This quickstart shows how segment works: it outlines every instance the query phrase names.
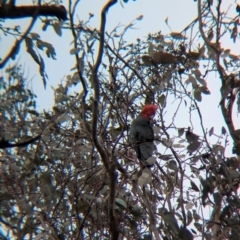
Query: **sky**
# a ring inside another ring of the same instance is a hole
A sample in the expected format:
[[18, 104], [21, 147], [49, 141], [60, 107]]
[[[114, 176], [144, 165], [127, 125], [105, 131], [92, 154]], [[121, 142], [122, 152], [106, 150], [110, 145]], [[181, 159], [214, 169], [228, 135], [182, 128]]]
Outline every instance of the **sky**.
[[[136, 42], [136, 38], [145, 38], [150, 33], [155, 33], [160, 31], [164, 34], [168, 34], [172, 31], [179, 32], [193, 20], [197, 15], [197, 2], [190, 0], [135, 0], [137, 1], [130, 0], [127, 4], [123, 3], [122, 6], [119, 1], [109, 11], [107, 15], [107, 20], [106, 31], [110, 32], [113, 29], [119, 24], [126, 25], [142, 14], [144, 19], [135, 22], [134, 28], [128, 31], [124, 38], [129, 42]], [[63, 80], [65, 76], [74, 73], [69, 70], [74, 67], [75, 59], [69, 52], [73, 46], [71, 43], [73, 39], [68, 30], [64, 30], [60, 38], [50, 26], [46, 31], [41, 31], [42, 25], [39, 19], [35, 24], [32, 31], [40, 34], [42, 40], [51, 43], [55, 48], [57, 55], [57, 60], [47, 58], [43, 52], [40, 53], [44, 58], [46, 69], [48, 76], [47, 88], [45, 90], [40, 76], [38, 72], [38, 66], [26, 52], [25, 44], [23, 43], [20, 51], [17, 57], [19, 62], [24, 66], [26, 76], [29, 80], [28, 86], [38, 96], [37, 103], [38, 110], [44, 109], [51, 110], [54, 102], [54, 95], [51, 87], [55, 87]], [[209, 129], [214, 125], [216, 133], [220, 134], [222, 126], [225, 126], [221, 112], [218, 106], [220, 101], [220, 87], [219, 80], [215, 74], [210, 74], [206, 79], [209, 89], [212, 94], [209, 96], [203, 96], [203, 100], [199, 105], [202, 111], [204, 122], [204, 126]], [[96, 28], [99, 30], [101, 9], [107, 1], [105, 0], [80, 0], [76, 11], [78, 20], [87, 20], [90, 12], [94, 14], [89, 25], [92, 29]], [[1, 57], [5, 56], [14, 42], [14, 38], [10, 36], [6, 37], [0, 33], [0, 41]], [[7, 20], [4, 24], [10, 26], [20, 25], [22, 29], [26, 29], [31, 19], [19, 19], [17, 20]], [[182, 113], [177, 116], [178, 127], [186, 127], [184, 120], [188, 114], [187, 109], [182, 109]], [[234, 54], [239, 54], [239, 48], [233, 44], [231, 40], [227, 39], [224, 42], [225, 48], [230, 48], [234, 49]], [[235, 110], [233, 115], [236, 128], [240, 128], [240, 118]], [[18, 5], [25, 4], [31, 4], [30, 0], [18, 0]], [[223, 5], [227, 8], [230, 2], [234, 3], [234, 0], [224, 0]], [[229, 11], [235, 14], [235, 3]], [[68, 8], [68, 1], [66, 0], [61, 4]], [[74, 91], [80, 91], [80, 84], [78, 84]], [[166, 17], [168, 21], [169, 28], [165, 23]], [[14, 64], [10, 60], [8, 64]], [[0, 72], [1, 76], [4, 73]]]
[[[108, 13], [107, 20], [106, 30], [110, 32], [113, 29], [120, 23], [121, 24], [126, 25], [141, 15], [143, 15], [142, 21], [136, 21], [135, 29], [128, 31], [125, 37], [130, 42], [136, 42], [136, 39], [146, 37], [148, 33], [154, 33], [158, 31], [169, 33], [170, 31], [164, 22], [167, 17], [173, 31], [179, 31], [196, 16], [196, 5], [193, 1], [185, 0], [180, 1], [170, 0], [151, 0], [147, 2], [143, 0], [130, 1], [126, 4], [123, 3], [124, 9], [119, 2], [112, 7]], [[69, 44], [72, 42], [72, 37], [68, 30], [63, 31], [62, 37], [59, 37], [51, 27], [45, 32], [41, 30], [42, 25], [39, 19], [31, 32], [36, 32], [41, 35], [41, 39], [44, 41], [50, 42], [55, 48], [57, 55], [57, 61], [44, 57], [46, 69], [49, 79], [47, 86], [47, 90], [45, 91], [40, 77], [38, 73], [38, 67], [32, 60], [30, 56], [26, 53], [25, 44], [23, 44], [19, 55], [19, 62], [23, 64], [30, 80], [32, 78], [30, 85], [34, 91], [39, 97], [40, 101], [38, 106], [40, 109], [45, 108], [51, 109], [50, 102], [53, 103], [53, 97], [51, 86], [56, 86], [64, 77], [70, 73], [70, 69], [75, 65], [75, 58], [68, 53], [73, 46]], [[80, 20], [87, 20], [89, 16], [89, 12], [95, 14], [89, 25], [92, 29], [97, 28], [99, 29], [100, 21], [100, 16], [101, 10], [107, 0], [81, 0], [76, 11], [77, 15]], [[10, 36], [6, 37], [2, 35], [0, 37], [0, 47], [3, 57], [8, 51], [14, 42], [14, 38]], [[20, 19], [16, 20], [7, 20], [7, 24], [12, 26], [19, 25], [25, 30], [28, 26], [30, 19]], [[185, 14], [185, 8], [181, 7], [185, 4], [192, 9], [191, 14]], [[26, 4], [32, 1], [22, 1], [18, 0], [18, 4]], [[68, 5], [67, 1], [63, 1], [63, 5], [68, 9]], [[50, 97], [50, 99], [46, 99], [46, 95]], [[10, 60], [8, 64], [12, 64]], [[41, 98], [42, 94], [45, 96]], [[43, 57], [45, 55], [41, 53]]]

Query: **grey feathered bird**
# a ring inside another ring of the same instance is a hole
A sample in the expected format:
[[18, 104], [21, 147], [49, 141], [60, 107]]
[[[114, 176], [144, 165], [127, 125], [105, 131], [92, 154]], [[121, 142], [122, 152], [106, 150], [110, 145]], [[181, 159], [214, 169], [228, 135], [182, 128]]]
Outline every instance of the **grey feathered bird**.
[[139, 114], [137, 118], [133, 120], [132, 125], [131, 123], [129, 138], [130, 136], [130, 141], [133, 145], [133, 147], [136, 152], [138, 158], [145, 166], [150, 167], [152, 166], [145, 161], [152, 156], [154, 149], [154, 134], [153, 129], [151, 125], [151, 120], [152, 118], [155, 114], [158, 108], [158, 106], [153, 104], [149, 104], [144, 106], [141, 113]]

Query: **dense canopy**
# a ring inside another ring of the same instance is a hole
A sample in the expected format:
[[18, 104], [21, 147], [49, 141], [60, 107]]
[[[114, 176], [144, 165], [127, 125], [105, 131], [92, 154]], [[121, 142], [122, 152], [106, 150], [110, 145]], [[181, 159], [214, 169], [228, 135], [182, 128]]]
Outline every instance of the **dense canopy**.
[[[181, 239], [187, 240], [196, 239], [240, 239], [240, 200], [239, 195], [240, 131], [236, 116], [240, 111], [240, 101], [239, 58], [238, 53], [223, 46], [226, 38], [238, 44], [239, 38], [238, 28], [240, 8], [233, 0], [228, 9], [222, 7], [223, 1], [198, 0], [195, 4], [199, 15], [180, 32], [171, 32], [167, 34], [161, 32], [151, 33], [135, 42], [128, 42], [125, 36], [136, 22], [132, 22], [125, 26], [117, 26], [112, 32], [106, 31], [105, 26], [108, 21], [108, 14], [119, 1], [125, 8], [130, 1], [109, 0], [102, 9], [100, 25], [98, 29], [91, 29], [91, 15], [87, 21], [77, 18], [76, 10], [80, 1], [69, 2], [69, 6], [60, 6], [57, 1], [51, 1], [51, 5], [44, 5], [45, 15], [36, 10], [39, 3], [34, 4], [34, 16], [28, 12], [29, 28], [23, 33], [21, 29], [8, 27], [7, 16], [0, 16], [6, 20], [0, 25], [0, 35], [12, 35], [16, 36], [16, 41], [6, 56], [1, 56], [0, 64], [3, 75], [0, 79], [1, 91], [1, 121], [0, 148], [1, 176], [1, 233], [3, 239], [158, 239], [170, 240]], [[36, 33], [34, 26], [36, 19], [42, 21], [43, 30], [49, 31], [48, 27], [52, 27], [60, 37], [63, 30], [73, 38], [69, 56], [75, 61], [75, 66], [54, 91], [54, 106], [49, 110], [40, 111], [36, 107], [37, 97], [29, 86], [29, 80], [24, 68], [16, 61], [19, 50], [25, 47], [35, 65], [39, 65], [39, 74], [43, 81], [43, 88], [49, 84], [45, 67], [45, 57], [56, 59], [54, 44], [50, 38], [46, 41], [41, 38], [41, 32]], [[151, 168], [142, 168], [129, 138], [130, 124], [140, 113], [144, 105], [155, 103], [158, 107], [153, 123], [154, 137], [154, 151], [148, 161], [155, 166]], [[219, 127], [219, 120], [213, 115], [202, 114], [209, 106], [213, 111], [219, 111], [225, 123]], [[27, 142], [24, 146], [12, 148], [6, 147], [4, 140], [11, 144]], [[204, 125], [212, 119], [216, 125], [208, 128]], [[68, 16], [59, 17], [58, 13], [68, 12]], [[9, 59], [16, 60], [13, 65], [8, 65]], [[215, 97], [219, 95], [218, 104], [214, 104]], [[229, 14], [230, 9], [234, 9], [234, 15]], [[41, 137], [31, 141], [36, 135]], [[136, 21], [143, 20], [141, 15]], [[2, 8], [7, 6], [2, 3], [0, 13]], [[217, 87], [213, 88], [213, 80]], [[136, 7], [141, 3], [135, 2]]]

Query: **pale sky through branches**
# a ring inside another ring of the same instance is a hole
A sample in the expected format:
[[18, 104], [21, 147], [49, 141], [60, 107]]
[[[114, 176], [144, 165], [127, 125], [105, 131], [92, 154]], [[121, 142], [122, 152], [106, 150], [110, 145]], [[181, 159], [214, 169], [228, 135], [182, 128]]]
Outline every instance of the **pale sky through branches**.
[[[107, 24], [106, 28], [108, 32], [112, 31], [118, 24], [125, 26], [142, 14], [144, 18], [140, 21], [135, 21], [135, 26], [126, 33], [125, 39], [130, 42], [135, 42], [137, 38], [146, 38], [149, 33], [153, 33], [161, 31], [165, 34], [171, 32], [165, 23], [165, 20], [168, 16], [168, 22], [173, 31], [181, 31], [196, 15], [196, 6], [193, 1], [185, 0], [181, 1], [153, 0], [148, 1], [142, 0], [133, 1], [131, 0], [126, 4], [123, 3], [124, 9], [119, 2], [111, 8], [107, 16]], [[42, 52], [40, 52], [44, 58], [46, 69], [49, 79], [47, 86], [47, 91], [45, 91], [42, 83], [41, 78], [38, 74], [38, 66], [32, 60], [28, 53], [25, 52], [25, 44], [23, 43], [20, 53], [18, 54], [19, 62], [25, 66], [26, 73], [29, 72], [28, 76], [31, 81], [32, 87], [34, 91], [38, 96], [38, 107], [50, 109], [49, 102], [53, 103], [53, 96], [50, 86], [56, 86], [66, 75], [70, 73], [70, 70], [74, 65], [75, 58], [68, 53], [73, 46], [71, 33], [67, 30], [63, 30], [62, 38], [58, 36], [50, 26], [46, 31], [42, 31], [42, 24], [39, 19], [31, 31], [41, 35], [41, 39], [50, 43], [54, 46], [57, 56], [56, 55], [57, 60], [48, 59]], [[94, 15], [89, 24], [89, 27], [99, 29], [100, 22], [99, 22], [101, 10], [106, 1], [104, 0], [81, 0], [76, 11], [79, 20], [86, 21], [89, 17], [89, 13], [93, 13]], [[1, 57], [5, 55], [11, 47], [14, 41], [14, 37], [10, 36], [1, 36], [0, 46], [2, 55]], [[13, 26], [20, 25], [22, 29], [27, 29], [30, 19], [11, 20], [9, 19], [5, 21], [5, 24]], [[17, 1], [18, 5], [24, 4], [31, 4], [31, 1]], [[191, 10], [186, 14], [185, 6], [187, 4]], [[68, 1], [63, 1], [63, 5], [68, 9]], [[47, 96], [52, 99], [46, 99]]]
[[[135, 24], [132, 29], [128, 30], [124, 37], [127, 42], [136, 42], [136, 38], [146, 38], [149, 33], [155, 33], [160, 31], [165, 35], [182, 30], [197, 17], [197, 3], [192, 0], [184, 0], [180, 1], [174, 0], [138, 0], [134, 1], [130, 0], [127, 4], [123, 3], [124, 9], [119, 2], [110, 9], [107, 16], [107, 23], [106, 28], [107, 32], [111, 32], [117, 25], [124, 26], [118, 29], [121, 33], [123, 27], [134, 21]], [[54, 101], [54, 95], [51, 86], [56, 87], [69, 74], [74, 73], [69, 70], [74, 67], [75, 62], [75, 58], [69, 53], [71, 48], [73, 48], [72, 41], [73, 39], [69, 30], [62, 30], [62, 37], [59, 37], [51, 26], [46, 31], [42, 31], [42, 22], [38, 20], [32, 30], [40, 35], [42, 40], [51, 43], [54, 47], [57, 55], [55, 60], [49, 58], [40, 50], [38, 50], [44, 59], [46, 71], [48, 75], [47, 89], [45, 90], [40, 76], [38, 72], [38, 67], [31, 57], [26, 51], [25, 45], [23, 42], [17, 58], [24, 68], [25, 74], [28, 78], [29, 83], [28, 87], [32, 89], [37, 96], [37, 109], [51, 109]], [[211, 95], [205, 96], [199, 105], [202, 111], [204, 127], [209, 129], [214, 125], [215, 131], [220, 133], [221, 127], [225, 125], [220, 110], [218, 106], [220, 101], [220, 82], [214, 74], [210, 74], [206, 79]], [[94, 17], [90, 20], [89, 27], [99, 29], [100, 21], [99, 21], [102, 8], [107, 0], [80, 0], [76, 11], [78, 19], [85, 22], [89, 17], [89, 13], [93, 13]], [[2, 59], [6, 55], [14, 42], [14, 37], [9, 35], [5, 36], [1, 35], [0, 43], [1, 55]], [[20, 25], [22, 30], [27, 28], [31, 19], [19, 19], [17, 20], [5, 20], [4, 25], [13, 26]], [[237, 42], [235, 46], [230, 39], [226, 39], [224, 48], [232, 48], [234, 53], [238, 56], [239, 52]], [[176, 120], [180, 127], [184, 126], [184, 118], [188, 110], [187, 108], [178, 113]], [[235, 123], [236, 128], [240, 128], [240, 119], [237, 115], [237, 111], [235, 109], [233, 118]], [[17, 1], [17, 5], [26, 4], [31, 4], [31, 1]], [[234, 4], [229, 10], [229, 13], [236, 14]], [[144, 18], [140, 21], [134, 20], [142, 14]], [[79, 91], [80, 83], [71, 91]], [[68, 1], [63, 1], [63, 5], [68, 9]], [[224, 0], [223, 5], [229, 6], [229, 1]], [[9, 60], [8, 65], [14, 63]], [[199, 123], [198, 117], [195, 122]], [[78, 23], [77, 18], [74, 23]], [[166, 18], [169, 26], [165, 22]], [[166, 122], [168, 117], [166, 113]], [[196, 48], [199, 46], [192, 46]]]

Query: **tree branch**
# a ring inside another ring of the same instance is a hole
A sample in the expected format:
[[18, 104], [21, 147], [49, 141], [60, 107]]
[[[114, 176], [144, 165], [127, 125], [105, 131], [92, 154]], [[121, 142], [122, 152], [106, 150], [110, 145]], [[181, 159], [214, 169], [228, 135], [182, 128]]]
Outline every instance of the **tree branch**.
[[7, 18], [14, 19], [29, 17], [35, 17], [36, 10], [37, 12], [38, 10], [37, 16], [45, 16], [56, 17], [60, 20], [64, 20], [64, 21], [68, 19], [66, 10], [64, 6], [45, 5], [41, 6], [16, 6], [9, 4], [4, 5], [0, 6], [0, 18], [7, 19]]
[[[83, 73], [84, 69], [80, 68], [82, 59], [80, 58], [78, 53], [76, 53], [75, 56], [77, 67], [76, 65], [78, 73], [83, 89], [84, 93], [82, 97], [82, 101], [83, 117], [85, 128], [89, 135], [90, 134], [91, 134], [88, 130], [88, 128], [86, 118], [86, 98], [88, 93], [86, 81], [85, 80], [82, 73]], [[69, 10], [70, 22], [71, 30], [74, 40], [74, 48], [78, 49], [77, 48], [78, 46], [77, 39], [78, 41], [77, 35], [75, 31], [74, 24], [74, 16], [77, 4], [79, 3], [79, 0], [74, 3], [73, 10], [72, 7], [72, 2], [73, 1], [69, 0]], [[82, 57], [83, 58], [84, 56], [84, 52]]]
[[[218, 14], [216, 27], [217, 27], [216, 31], [217, 33], [216, 46], [212, 43], [209, 40], [206, 36], [203, 30], [203, 25], [201, 11], [201, 0], [199, 0], [198, 3], [199, 28], [204, 41], [207, 46], [213, 49], [216, 55], [216, 66], [221, 79], [222, 86], [226, 85], [226, 80], [227, 74], [222, 66], [221, 67], [220, 60], [220, 55], [221, 53], [219, 48], [220, 28], [220, 16], [221, 14], [220, 10], [221, 2], [220, 0], [217, 6], [217, 14]], [[235, 147], [240, 149], [240, 142], [235, 136], [234, 132], [235, 130], [234, 125], [232, 119], [232, 111], [234, 102], [236, 97], [236, 94], [232, 89], [230, 99], [229, 97], [227, 108], [226, 105], [226, 97], [223, 96], [223, 93], [222, 95], [222, 99], [220, 103], [222, 114], [224, 119], [226, 123], [231, 136], [234, 142]], [[239, 151], [238, 150], [237, 155], [239, 155]]]
[[16, 40], [15, 44], [14, 45], [3, 61], [1, 61], [0, 65], [0, 69], [4, 67], [10, 58], [13, 58], [13, 60], [15, 56], [18, 52], [19, 51], [21, 42], [25, 39], [27, 35], [31, 30], [36, 20], [37, 15], [38, 13], [36, 9], [35, 15], [34, 15], [32, 20], [28, 28], [25, 32], [23, 36], [20, 39]]
[[102, 145], [101, 145], [97, 136], [98, 118], [98, 104], [100, 97], [100, 85], [98, 77], [98, 70], [102, 60], [104, 45], [105, 28], [106, 20], [106, 14], [110, 7], [117, 3], [117, 0], [110, 0], [104, 7], [101, 14], [100, 38], [98, 54], [97, 59], [92, 69], [93, 75], [94, 101], [93, 106], [92, 132], [92, 138], [95, 145], [100, 155], [105, 167], [109, 174], [110, 181], [109, 188], [108, 216], [109, 225], [111, 237], [112, 240], [117, 240], [119, 235], [118, 225], [117, 220], [115, 214], [115, 198], [116, 176], [116, 167], [114, 161], [110, 162], [107, 152], [104, 149]]
[[[145, 187], [144, 185], [143, 188], [143, 195], [140, 197], [142, 197], [147, 208], [149, 213], [149, 218], [151, 230], [153, 231], [154, 235], [156, 240], [160, 240], [160, 237], [157, 229], [156, 228], [156, 220], [154, 215], [148, 198], [146, 194]], [[140, 193], [141, 195], [141, 190], [140, 192], [136, 183], [137, 190], [139, 195]]]
[[66, 10], [64, 6], [45, 6], [47, 5], [41, 6], [17, 6], [17, 7], [11, 4], [7, 4], [5, 5], [1, 5], [0, 8], [0, 18], [7, 19], [7, 18], [14, 19], [29, 17], [33, 18], [28, 28], [20, 39], [16, 41], [14, 45], [8, 54], [5, 58], [0, 64], [0, 68], [3, 68], [10, 58], [14, 59], [15, 55], [19, 52], [21, 42], [25, 39], [27, 35], [31, 30], [37, 18], [37, 16], [54, 16], [61, 20], [67, 20], [67, 14]]

